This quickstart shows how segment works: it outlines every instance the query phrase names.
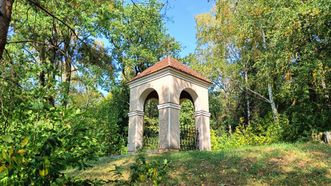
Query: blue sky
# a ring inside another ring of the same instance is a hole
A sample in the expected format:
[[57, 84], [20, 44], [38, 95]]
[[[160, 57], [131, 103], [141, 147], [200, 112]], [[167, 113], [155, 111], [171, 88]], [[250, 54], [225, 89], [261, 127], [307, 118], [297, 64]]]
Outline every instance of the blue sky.
[[168, 0], [169, 6], [167, 12], [167, 16], [171, 19], [166, 24], [167, 29], [169, 34], [182, 44], [183, 49], [180, 55], [183, 57], [190, 53], [194, 52], [196, 44], [196, 37], [195, 39], [196, 31], [195, 16], [201, 13], [205, 13], [210, 11], [214, 3], [213, 1], [208, 2], [208, 0]]

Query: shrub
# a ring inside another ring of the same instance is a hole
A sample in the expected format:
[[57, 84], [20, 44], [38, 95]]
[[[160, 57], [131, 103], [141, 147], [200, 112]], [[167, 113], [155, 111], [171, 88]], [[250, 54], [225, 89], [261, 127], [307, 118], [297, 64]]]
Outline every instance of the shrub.
[[26, 120], [21, 123], [16, 123], [21, 127], [11, 128], [13, 135], [4, 135], [0, 136], [0, 185], [51, 185], [49, 184], [62, 185], [68, 182], [73, 182], [73, 180], [66, 177], [63, 172], [68, 167], [76, 167], [83, 168], [87, 166], [87, 162], [94, 158], [98, 155], [98, 142], [91, 134], [90, 127], [77, 123], [71, 123], [73, 117], [77, 117], [80, 113], [70, 109], [64, 110], [55, 108], [45, 114], [29, 112]]
[[265, 118], [261, 118], [257, 120], [253, 121], [247, 126], [240, 125], [236, 127], [234, 133], [230, 134], [221, 129], [221, 130], [217, 131], [211, 130], [211, 138], [212, 150], [228, 149], [235, 148], [242, 146], [251, 145], [262, 145], [274, 143], [278, 142], [283, 140], [284, 135], [284, 131], [288, 126], [288, 120], [283, 116], [279, 116], [279, 123], [275, 123], [271, 115], [269, 113]]
[[131, 171], [130, 180], [131, 183], [137, 183], [141, 182], [146, 183], [151, 183], [154, 185], [158, 185], [165, 180], [168, 168], [168, 163], [167, 159], [165, 159], [161, 162], [162, 161], [156, 161], [156, 160], [148, 162], [145, 157], [144, 154], [138, 154], [138, 155], [135, 162], [130, 168]]

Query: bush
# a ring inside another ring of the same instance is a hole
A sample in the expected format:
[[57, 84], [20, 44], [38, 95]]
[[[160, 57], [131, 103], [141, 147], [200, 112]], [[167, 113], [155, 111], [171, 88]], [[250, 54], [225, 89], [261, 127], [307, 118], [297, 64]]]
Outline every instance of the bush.
[[[66, 108], [58, 104], [56, 100], [55, 104], [49, 104], [48, 96], [38, 89], [22, 94], [17, 94], [14, 100], [20, 100], [6, 105], [16, 104], [9, 111], [6, 106], [1, 109], [7, 111], [0, 116], [0, 185], [71, 185], [74, 183], [82, 183], [86, 184], [91, 181], [78, 181], [67, 177], [63, 172], [68, 168], [77, 167], [82, 169], [88, 166], [87, 162], [92, 160], [97, 157], [107, 154], [114, 154], [125, 153], [126, 136], [124, 124], [127, 125], [127, 113], [128, 105], [125, 104], [128, 96], [122, 96], [128, 92], [120, 88], [113, 91], [111, 95], [105, 99], [99, 99], [99, 96], [95, 96], [95, 100], [91, 101], [85, 101], [81, 99], [81, 95], [75, 95], [76, 101], [82, 103], [68, 104]], [[3, 92], [7, 95], [7, 91]]]
[[227, 133], [224, 129], [217, 131], [211, 130], [211, 138], [212, 150], [228, 149], [235, 148], [243, 146], [252, 145], [262, 145], [274, 143], [282, 141], [284, 137], [284, 129], [288, 128], [288, 120], [283, 116], [279, 116], [279, 123], [275, 123], [271, 115], [269, 113], [265, 118], [261, 118], [255, 121], [253, 121], [247, 126], [240, 125], [235, 128], [235, 132], [231, 134]]
[[73, 182], [73, 180], [66, 177], [63, 172], [68, 167], [73, 167], [84, 168], [88, 166], [87, 162], [96, 157], [100, 152], [98, 149], [98, 141], [92, 134], [92, 128], [79, 123], [72, 123], [73, 117], [75, 119], [81, 112], [70, 109], [53, 108], [45, 114], [41, 113], [35, 113], [31, 111], [27, 112], [28, 117], [23, 122], [16, 121], [17, 127], [10, 129], [12, 135], [4, 135], [0, 136], [0, 185], [51, 185], [49, 184], [62, 185], [68, 182]]
[[148, 162], [143, 154], [138, 154], [138, 155], [134, 164], [130, 167], [131, 173], [130, 177], [130, 181], [132, 184], [137, 183], [151, 183], [154, 185], [158, 185], [164, 181], [165, 181], [166, 176], [168, 168], [168, 162], [165, 158], [162, 162], [153, 160], [155, 161]]

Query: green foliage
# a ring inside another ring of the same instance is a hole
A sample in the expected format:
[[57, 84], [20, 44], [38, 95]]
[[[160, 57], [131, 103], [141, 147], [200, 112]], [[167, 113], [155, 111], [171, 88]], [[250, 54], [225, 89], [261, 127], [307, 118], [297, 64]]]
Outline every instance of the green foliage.
[[[53, 184], [62, 185], [75, 183], [75, 180], [67, 179], [63, 171], [69, 167], [85, 168], [90, 161], [99, 156], [126, 153], [128, 116], [129, 108], [129, 90], [126, 83], [134, 75], [157, 61], [162, 57], [170, 53], [176, 55], [180, 47], [178, 43], [166, 33], [162, 12], [162, 4], [154, 0], [135, 5], [121, 1], [85, 1], [79, 0], [69, 1], [41, 0], [34, 3], [28, 3], [24, 1], [15, 1], [11, 25], [11, 31], [6, 48], [6, 54], [0, 64], [0, 136], [4, 136], [0, 146], [0, 152], [5, 155], [0, 157], [0, 184], [37, 185], [48, 185]], [[23, 139], [30, 139], [24, 148], [19, 145]], [[88, 184], [89, 180], [76, 182], [82, 184]]]
[[[125, 153], [126, 140], [126, 128], [120, 128], [120, 126], [127, 126], [126, 115], [128, 108], [127, 100], [128, 96], [125, 87], [119, 87], [112, 90], [112, 93], [105, 99], [93, 102], [88, 105], [81, 105], [76, 102], [77, 107], [51, 107], [46, 103], [39, 100], [30, 99], [29, 94], [25, 94], [25, 101], [18, 107], [14, 111], [9, 121], [9, 125], [1, 125], [3, 129], [0, 147], [0, 165], [1, 169], [0, 178], [0, 183], [5, 184], [29, 184], [46, 185], [51, 184], [62, 185], [66, 183], [76, 183], [76, 181], [66, 176], [63, 172], [66, 169], [71, 167], [84, 168], [88, 166], [87, 162], [99, 156], [107, 154], [116, 154]], [[86, 183], [91, 182], [86, 179]]]
[[89, 124], [95, 127], [94, 135], [99, 136], [98, 138], [99, 140], [101, 151], [109, 155], [114, 154], [119, 154], [125, 151], [126, 146], [127, 142], [127, 134], [128, 118], [127, 114], [129, 111], [129, 95], [128, 86], [120, 84], [113, 88], [107, 97], [103, 99], [94, 106], [89, 108], [86, 113], [91, 120], [87, 120], [86, 118], [82, 118], [82, 123]]
[[159, 145], [159, 112], [157, 108], [158, 103], [158, 99], [148, 99], [150, 100], [146, 100], [144, 108], [144, 126], [143, 145], [143, 149], [148, 150], [154, 150], [158, 149]]
[[331, 44], [330, 33], [330, 11], [331, 3], [327, 0], [308, 1], [304, 3], [297, 0], [266, 1], [262, 0], [245, 1], [218, 0], [212, 12], [196, 16], [198, 45], [195, 55], [191, 61], [192, 66], [213, 80], [213, 84], [210, 105], [212, 124], [213, 129], [236, 127], [242, 120], [247, 125], [261, 118], [265, 118], [272, 108], [274, 114], [275, 122], [277, 122], [277, 112], [287, 118], [289, 122], [284, 139], [288, 141], [293, 141], [308, 138], [314, 130], [321, 131], [330, 130], [331, 115], [330, 102], [330, 71], [331, 61], [330, 48]]
[[184, 127], [182, 126], [187, 125], [191, 127], [195, 127], [194, 112], [194, 107], [193, 103], [189, 100], [187, 99], [185, 99], [181, 102], [180, 107], [181, 105], [180, 116], [180, 120], [179, 118], [180, 123], [180, 127]]
[[[74, 180], [67, 177], [63, 171], [69, 167], [84, 168], [88, 166], [87, 162], [99, 156], [125, 153], [127, 141], [127, 130], [129, 106], [129, 90], [126, 84], [133, 76], [147, 68], [166, 55], [178, 56], [181, 45], [166, 33], [162, 2], [151, 0], [140, 3], [131, 4], [120, 0], [108, 1], [74, 0], [70, 1], [58, 0], [38, 0], [35, 4], [27, 1], [15, 1], [6, 50], [0, 65], [0, 185], [49, 185], [94, 184], [90, 181]], [[186, 57], [192, 67], [204, 74], [214, 82], [210, 90], [210, 104], [213, 150], [226, 149], [249, 145], [259, 145], [285, 141], [308, 140], [313, 132], [331, 130], [330, 87], [331, 75], [330, 71], [331, 61], [330, 51], [331, 41], [330, 32], [331, 4], [329, 0], [320, 0], [303, 2], [296, 0], [285, 1], [244, 0], [236, 2], [229, 0], [217, 0], [213, 13], [197, 16], [198, 46], [195, 54]], [[155, 184], [160, 184], [166, 173], [168, 162], [147, 162], [144, 157], [139, 156], [132, 168], [132, 182], [145, 181]], [[151, 145], [147, 148], [157, 148], [158, 138], [158, 109], [151, 104], [146, 106], [145, 133], [150, 135]], [[180, 118], [181, 139], [182, 143], [191, 138], [182, 128], [195, 130], [193, 105], [183, 102]], [[277, 113], [270, 114], [271, 106]], [[104, 98], [105, 91], [110, 93]]]
[[104, 35], [110, 42], [114, 49], [111, 52], [113, 59], [118, 65], [121, 78], [126, 82], [150, 66], [158, 61], [163, 57], [167, 55], [178, 56], [181, 46], [173, 37], [166, 33], [165, 22], [166, 18], [162, 13], [164, 4], [157, 0], [148, 0], [143, 3], [129, 4], [123, 8], [120, 12], [116, 12], [117, 19], [111, 22], [106, 22], [105, 27], [111, 33]]
[[53, 109], [46, 114], [29, 112], [27, 119], [15, 127], [20, 127], [20, 130], [10, 129], [15, 131], [14, 135], [7, 134], [1, 137], [2, 142], [0, 146], [1, 155], [0, 160], [0, 183], [5, 184], [27, 184], [48, 185], [52, 183], [60, 186], [63, 181], [68, 180], [62, 172], [68, 167], [76, 167], [83, 168], [87, 167], [86, 162], [96, 157], [99, 152], [98, 147], [98, 143], [92, 134], [93, 129], [89, 126], [83, 125], [79, 123], [73, 123], [72, 119], [77, 117], [80, 114], [79, 111], [69, 110]]
[[284, 116], [280, 117], [280, 123], [275, 123], [270, 113], [264, 118], [253, 121], [248, 126], [240, 125], [236, 127], [234, 133], [229, 133], [224, 130], [214, 131], [216, 130], [211, 130], [211, 138], [212, 150], [229, 149], [245, 146], [261, 145], [265, 145], [275, 143], [282, 141], [286, 138], [287, 134], [286, 132], [289, 126], [288, 121]]
[[197, 149], [197, 143], [196, 145], [197, 137], [196, 126], [195, 122], [194, 113], [195, 108], [191, 100], [187, 99], [182, 99], [181, 102], [180, 106], [181, 106], [179, 118], [180, 126], [180, 145], [182, 150], [193, 150]]
[[[68, 168], [77, 168], [82, 169], [88, 166], [87, 162], [99, 156], [126, 153], [128, 116], [129, 108], [129, 89], [125, 83], [137, 73], [148, 67], [167, 54], [177, 55], [180, 48], [179, 44], [167, 34], [164, 25], [164, 18], [161, 12], [163, 5], [158, 1], [153, 0], [140, 4], [128, 4], [122, 1], [84, 1], [80, 0], [68, 1], [47, 1], [41, 0], [34, 3], [23, 1], [15, 1], [11, 25], [11, 31], [6, 48], [6, 54], [0, 64], [0, 185], [89, 185], [99, 183], [88, 180], [77, 180], [67, 177], [64, 171]], [[159, 184], [159, 176], [153, 174], [150, 178]], [[100, 90], [110, 92], [105, 99]], [[165, 174], [160, 169], [158, 175]]]
[[152, 161], [147, 161], [145, 155], [139, 153], [135, 161], [135, 163], [130, 166], [130, 181], [132, 184], [137, 183], [149, 183], [155, 185], [159, 185], [166, 180], [166, 177], [168, 170], [169, 163], [167, 159], [163, 159], [163, 162], [154, 160]]

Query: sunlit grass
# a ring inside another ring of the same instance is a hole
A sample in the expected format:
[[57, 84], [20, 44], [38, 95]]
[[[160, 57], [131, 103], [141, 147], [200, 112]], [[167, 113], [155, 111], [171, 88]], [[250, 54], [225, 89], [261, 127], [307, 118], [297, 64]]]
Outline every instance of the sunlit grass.
[[[169, 178], [165, 185], [219, 185], [223, 184], [228, 185], [331, 185], [331, 147], [323, 144], [303, 143], [295, 144], [277, 144], [266, 146], [245, 147], [237, 149], [223, 151], [209, 152], [189, 151], [183, 152], [171, 152], [160, 154], [149, 155], [148, 160], [159, 160], [166, 159], [170, 160], [170, 165], [168, 173]], [[93, 167], [83, 171], [70, 171], [71, 175], [86, 179], [101, 179], [112, 183], [116, 180], [129, 180], [129, 170], [130, 164], [134, 162], [135, 155], [118, 158], [110, 158], [112, 157], [103, 158], [99, 161]], [[121, 170], [122, 176], [116, 174], [116, 170]]]

